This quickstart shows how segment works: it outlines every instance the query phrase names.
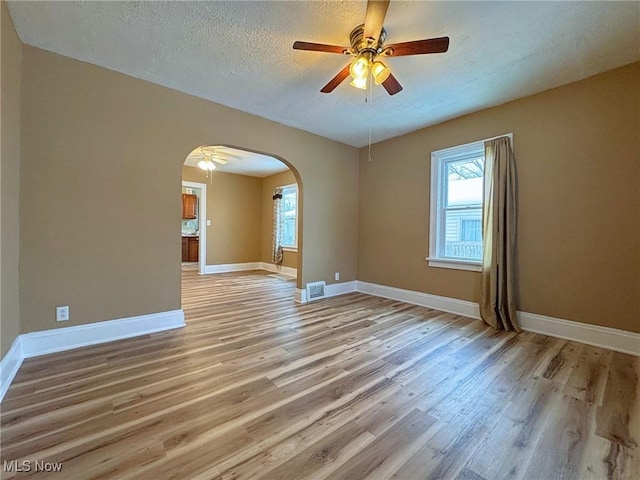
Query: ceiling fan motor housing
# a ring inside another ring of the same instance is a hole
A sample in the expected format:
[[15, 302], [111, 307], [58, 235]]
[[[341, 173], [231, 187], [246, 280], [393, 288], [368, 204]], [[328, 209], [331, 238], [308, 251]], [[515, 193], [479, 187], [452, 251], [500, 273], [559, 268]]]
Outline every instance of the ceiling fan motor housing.
[[383, 47], [387, 34], [383, 26], [381, 30], [377, 43], [373, 44], [373, 39], [364, 37], [364, 24], [361, 24], [353, 29], [350, 35], [350, 43], [352, 47], [353, 53], [356, 56], [363, 56], [367, 58], [371, 61], [373, 61], [377, 55], [383, 51]]

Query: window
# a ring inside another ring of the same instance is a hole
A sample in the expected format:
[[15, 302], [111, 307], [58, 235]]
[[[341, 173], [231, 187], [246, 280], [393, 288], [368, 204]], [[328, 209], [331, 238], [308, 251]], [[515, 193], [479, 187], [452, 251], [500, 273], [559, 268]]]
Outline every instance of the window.
[[461, 232], [460, 241], [467, 242], [482, 242], [482, 223], [481, 219], [462, 219], [461, 222]]
[[283, 196], [281, 204], [281, 213], [283, 221], [282, 242], [282, 247], [293, 249], [297, 248], [297, 195], [298, 191], [296, 183], [291, 185], [283, 186]]
[[430, 266], [471, 270], [479, 271], [482, 259], [482, 222], [484, 155], [484, 141], [482, 141], [433, 152], [431, 166], [431, 211], [429, 257], [427, 258]]

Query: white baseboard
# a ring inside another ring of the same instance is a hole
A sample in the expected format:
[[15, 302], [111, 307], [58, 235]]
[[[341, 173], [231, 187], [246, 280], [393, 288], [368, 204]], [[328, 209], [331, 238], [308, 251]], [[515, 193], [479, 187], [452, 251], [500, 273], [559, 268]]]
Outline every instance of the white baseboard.
[[205, 274], [209, 274], [224, 273], [241, 271], [254, 270], [261, 270], [261, 262], [248, 262], [246, 263], [218, 264], [219, 265], [207, 265], [205, 268]]
[[357, 281], [348, 281], [350, 282], [345, 282], [330, 284], [326, 285], [325, 290], [325, 296], [330, 297], [337, 296], [349, 293], [356, 292], [356, 287]]
[[292, 276], [293, 277], [297, 277], [297, 269], [295, 268], [283, 266], [278, 265], [266, 262], [260, 262], [260, 269], [276, 273], [280, 273], [286, 275]]
[[[526, 312], [517, 311], [518, 319], [523, 330], [596, 346], [633, 355], [640, 356], [640, 334], [612, 328], [593, 325]], [[422, 306], [480, 320], [479, 307], [477, 303], [451, 298], [360, 281], [356, 281], [356, 290], [360, 292]]]
[[360, 281], [357, 281], [356, 289], [360, 292], [422, 306], [442, 311], [477, 319], [480, 319], [479, 306], [477, 303], [415, 291], [408, 290]]
[[306, 293], [306, 289], [302, 289], [296, 288], [294, 296], [294, 301], [297, 303], [303, 304], [307, 303]]
[[78, 348], [91, 345], [129, 338], [156, 332], [178, 328], [185, 326], [184, 313], [181, 309], [176, 310], [81, 325], [28, 333], [22, 335], [24, 357], [26, 358]]
[[9, 351], [5, 355], [0, 362], [0, 402], [1, 402], [19, 369], [23, 361], [24, 357], [22, 347], [22, 340], [21, 335], [18, 335], [14, 341]]
[[[356, 292], [357, 281], [350, 281], [348, 282], [343, 282], [339, 283], [329, 284], [325, 286], [325, 297], [321, 298], [325, 298], [332, 297], [342, 295], [349, 293]], [[294, 299], [296, 303], [300, 303], [302, 304], [307, 303], [307, 298], [306, 289], [296, 289]]]
[[637, 356], [640, 356], [640, 334], [623, 330], [578, 322], [537, 314], [518, 311], [518, 320], [523, 330], [592, 345]]
[[255, 270], [263, 270], [275, 273], [280, 273], [291, 276], [297, 276], [297, 270], [296, 268], [281, 266], [266, 262], [247, 262], [243, 263], [235, 263], [227, 264], [207, 265], [205, 268], [205, 274], [212, 274], [244, 271]]
[[0, 363], [0, 402], [8, 389], [24, 358], [28, 358], [103, 343], [184, 327], [184, 313], [182, 309], [107, 321], [22, 334], [16, 338], [11, 348]]

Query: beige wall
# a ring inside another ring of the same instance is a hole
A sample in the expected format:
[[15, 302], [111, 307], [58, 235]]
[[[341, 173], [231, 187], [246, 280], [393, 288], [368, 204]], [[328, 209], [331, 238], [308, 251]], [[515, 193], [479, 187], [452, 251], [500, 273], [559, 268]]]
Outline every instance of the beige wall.
[[518, 196], [519, 208], [517, 251], [519, 270], [519, 310], [640, 333], [640, 64], [634, 64], [575, 83], [447, 122], [374, 145], [370, 163], [363, 148], [360, 157], [360, 217], [358, 275], [360, 280], [477, 302], [479, 298], [479, 273], [427, 267], [430, 169], [430, 151], [513, 132], [519, 184]]
[[[260, 248], [261, 256], [260, 260], [263, 262], [272, 263], [273, 221], [273, 193], [276, 187], [297, 183], [295, 177], [290, 170], [269, 176], [262, 179], [262, 191], [261, 195], [262, 207], [261, 218], [262, 226]], [[298, 262], [298, 252], [288, 251], [284, 251], [282, 265], [286, 267], [297, 268]]]
[[1, 149], [0, 221], [1, 241], [0, 262], [1, 266], [0, 285], [1, 296], [0, 317], [0, 358], [4, 357], [20, 331], [20, 316], [18, 287], [19, 281], [18, 263], [19, 257], [19, 180], [20, 158], [20, 131], [21, 111], [20, 104], [21, 92], [22, 46], [17, 36], [5, 2], [3, 0], [0, 7], [1, 33], [1, 66], [0, 91], [1, 99], [1, 131], [0, 135]]
[[[321, 279], [333, 284], [333, 271], [341, 271], [344, 281], [355, 280], [357, 267], [358, 149], [153, 84], [25, 45], [23, 49], [23, 106], [21, 197], [21, 272], [20, 283], [23, 330], [30, 331], [87, 323], [180, 308], [180, 223], [181, 211], [180, 186], [183, 161], [192, 149], [202, 144], [223, 144], [269, 154], [288, 161], [299, 173], [304, 192], [302, 236], [304, 247], [299, 284]], [[54, 322], [55, 305], [69, 304], [71, 320], [62, 324]]]
[[[273, 155], [295, 168], [302, 188], [300, 285], [316, 279], [334, 283], [333, 272], [341, 271], [341, 281], [363, 280], [473, 301], [479, 300], [478, 274], [426, 267], [430, 151], [513, 131], [519, 172], [519, 232], [520, 310], [640, 332], [640, 251], [639, 68], [637, 64], [374, 145], [372, 163], [354, 148], [137, 79], [24, 45], [20, 88], [20, 69], [5, 68], [5, 50], [16, 66], [20, 49], [14, 34], [7, 36], [3, 19], [2, 261], [2, 314], [3, 354], [18, 330], [18, 324], [5, 319], [5, 271], [16, 283], [17, 269], [5, 270], [5, 255], [17, 267], [17, 242], [5, 245], [5, 212], [18, 191], [5, 188], [20, 163], [20, 313], [23, 332], [54, 328], [180, 308], [180, 185], [183, 160], [196, 145], [223, 144]], [[61, 324], [54, 322], [54, 306], [70, 304], [71, 321]], [[3, 119], [12, 107], [22, 118], [22, 130]], [[14, 139], [21, 138], [21, 147], [4, 141], [6, 128]], [[15, 291], [6, 308], [18, 312]], [[6, 151], [13, 152], [14, 163], [5, 163]], [[14, 85], [5, 99], [5, 83]], [[17, 216], [6, 220], [16, 227]], [[16, 105], [22, 89], [22, 105]]]
[[[205, 172], [197, 168], [184, 166], [182, 170], [182, 180], [207, 184], [207, 217], [213, 224], [207, 228], [207, 265], [253, 262], [271, 262], [272, 223], [273, 209], [272, 195], [274, 187], [296, 183], [295, 176], [291, 170], [263, 178], [214, 171], [211, 179], [207, 179]], [[285, 251], [283, 265], [288, 267], [297, 268], [297, 252]]]
[[207, 195], [207, 217], [211, 222], [211, 226], [207, 227], [207, 265], [211, 265], [235, 263], [256, 262], [260, 260], [260, 246], [262, 202], [262, 184], [261, 179], [256, 177], [218, 172], [213, 172], [211, 180], [207, 179], [203, 170], [191, 167], [183, 167], [182, 180], [206, 183]]

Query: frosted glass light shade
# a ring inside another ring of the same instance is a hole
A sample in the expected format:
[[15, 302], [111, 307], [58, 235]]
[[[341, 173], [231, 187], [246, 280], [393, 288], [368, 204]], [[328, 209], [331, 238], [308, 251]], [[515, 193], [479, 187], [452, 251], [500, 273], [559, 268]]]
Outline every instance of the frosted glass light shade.
[[366, 79], [368, 72], [369, 66], [369, 62], [365, 57], [360, 57], [355, 60], [352, 63], [349, 70], [351, 75], [354, 80]]
[[213, 170], [217, 169], [213, 161], [209, 160], [200, 160], [202, 161], [198, 162], [198, 167], [202, 169], [203, 170]]
[[375, 61], [371, 69], [375, 84], [378, 85], [382, 84], [389, 76], [391, 72], [390, 68], [388, 68], [385, 64], [380, 61]]
[[362, 79], [353, 79], [350, 83], [350, 85], [356, 88], [363, 89], [364, 91], [367, 87], [367, 81], [366, 77]]

